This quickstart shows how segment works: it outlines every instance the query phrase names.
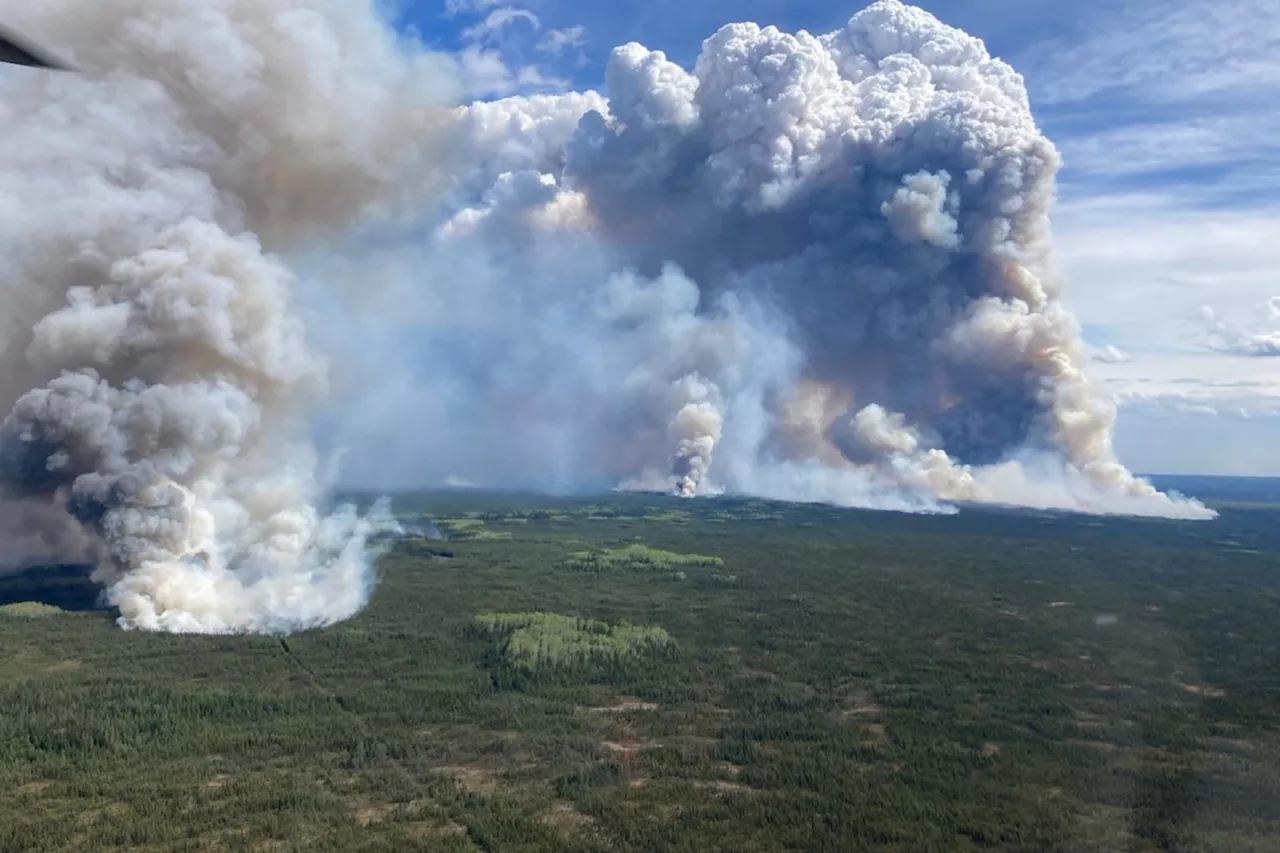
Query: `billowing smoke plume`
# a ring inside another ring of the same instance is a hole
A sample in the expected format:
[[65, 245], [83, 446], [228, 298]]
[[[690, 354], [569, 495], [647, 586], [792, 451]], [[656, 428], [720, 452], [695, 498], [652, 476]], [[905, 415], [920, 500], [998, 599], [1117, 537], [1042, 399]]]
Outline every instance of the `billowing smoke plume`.
[[1203, 507], [1163, 496], [1118, 465], [1109, 446], [1114, 410], [1093, 394], [1082, 372], [1089, 356], [1057, 295], [1048, 220], [1059, 156], [1034, 123], [1021, 79], [975, 40], [896, 0], [880, 0], [825, 37], [735, 23], [710, 38], [691, 72], [634, 43], [615, 50], [604, 92], [513, 99], [444, 111], [443, 60], [399, 41], [370, 0], [43, 0], [8, 18], [86, 73], [7, 72], [0, 80], [0, 280], [8, 319], [0, 335], [0, 524], [5, 562], [91, 559], [125, 626], [176, 631], [282, 631], [346, 618], [364, 605], [370, 586], [369, 534], [391, 523], [384, 513], [325, 512], [310, 417], [334, 390], [321, 431], [346, 445], [346, 477], [393, 487], [450, 481], [563, 490], [623, 486], [697, 495], [722, 491], [915, 511], [975, 500], [1113, 512], [1206, 516]]
[[1205, 517], [1204, 507], [1160, 494], [1116, 462], [1110, 441], [1115, 409], [1093, 392], [1083, 372], [1090, 359], [1074, 318], [1061, 306], [1048, 224], [1060, 156], [1033, 120], [1022, 78], [975, 39], [895, 0], [879, 0], [830, 35], [790, 34], [748, 23], [728, 25], [707, 40], [691, 72], [635, 43], [616, 48], [606, 71], [606, 92], [479, 103], [458, 113], [456, 144], [471, 157], [451, 187], [454, 214], [405, 241], [390, 234], [360, 243], [357, 269], [403, 280], [396, 309], [407, 324], [393, 347], [413, 351], [413, 368], [396, 376], [397, 403], [380, 391], [335, 421], [338, 430], [395, 450], [392, 464], [352, 445], [356, 469], [384, 483], [401, 471], [434, 478], [564, 489], [618, 485], [700, 495], [722, 491], [907, 509], [941, 509], [951, 502], [993, 502], [1107, 512]]
[[90, 558], [126, 628], [210, 632], [289, 630], [344, 619], [363, 607], [371, 585], [367, 535], [388, 522], [383, 509], [363, 518], [350, 508], [325, 515], [307, 416], [327, 390], [326, 362], [309, 348], [295, 300], [298, 281], [277, 253], [349, 227], [374, 206], [389, 210], [405, 173], [417, 174], [421, 192], [432, 185], [422, 160], [441, 118], [440, 62], [402, 47], [368, 0], [275, 0], [192, 2], [184, 0], [42, 0], [9, 17], [69, 58], [84, 74], [10, 71], [0, 81], [0, 279], [7, 321], [0, 335], [2, 533], [21, 525], [25, 536], [3, 538], [3, 562]]

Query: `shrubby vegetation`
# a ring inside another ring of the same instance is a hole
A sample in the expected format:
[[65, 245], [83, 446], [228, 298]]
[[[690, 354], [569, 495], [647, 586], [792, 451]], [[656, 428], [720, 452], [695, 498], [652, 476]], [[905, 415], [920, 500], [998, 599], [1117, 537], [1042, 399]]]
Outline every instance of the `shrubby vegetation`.
[[660, 628], [635, 626], [627, 624], [611, 625], [601, 621], [549, 613], [500, 613], [477, 615], [475, 624], [483, 633], [501, 639], [501, 653], [508, 664], [529, 672], [550, 668], [571, 667], [594, 660], [617, 661], [638, 657], [656, 657], [672, 649], [673, 643], [667, 632]]

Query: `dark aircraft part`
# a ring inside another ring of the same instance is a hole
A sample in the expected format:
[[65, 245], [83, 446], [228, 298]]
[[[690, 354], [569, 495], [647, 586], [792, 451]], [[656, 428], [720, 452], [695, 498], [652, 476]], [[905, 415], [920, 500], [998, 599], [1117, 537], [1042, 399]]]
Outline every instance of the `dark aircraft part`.
[[71, 66], [55, 58], [47, 52], [6, 28], [0, 28], [0, 62], [48, 69], [68, 71], [73, 70]]

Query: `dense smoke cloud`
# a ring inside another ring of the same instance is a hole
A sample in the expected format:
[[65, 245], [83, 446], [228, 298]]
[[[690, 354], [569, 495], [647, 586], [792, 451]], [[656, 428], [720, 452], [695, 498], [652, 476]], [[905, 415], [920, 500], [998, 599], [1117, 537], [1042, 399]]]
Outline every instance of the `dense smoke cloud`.
[[[1034, 123], [1022, 79], [976, 40], [914, 7], [883, 0], [856, 14], [842, 30], [821, 36], [733, 23], [709, 38], [691, 72], [636, 43], [616, 48], [607, 69], [605, 99], [591, 93], [505, 99], [460, 111], [456, 144], [469, 154], [450, 191], [452, 216], [418, 230], [413, 243], [386, 233], [347, 247], [352, 274], [374, 268], [401, 285], [393, 302], [406, 324], [376, 361], [414, 365], [395, 375], [396, 398], [377, 391], [333, 421], [351, 440], [350, 469], [377, 481], [409, 485], [403, 476], [564, 489], [617, 485], [701, 495], [722, 491], [903, 509], [943, 509], [951, 502], [980, 501], [1105, 512], [1204, 517], [1204, 507], [1164, 496], [1116, 462], [1109, 439], [1116, 412], [1084, 379], [1091, 354], [1059, 298], [1048, 227], [1059, 155]], [[391, 455], [359, 449], [374, 434]]]
[[0, 141], [0, 280], [8, 319], [0, 336], [3, 422], [0, 426], [0, 516], [3, 539], [3, 564], [91, 559], [126, 628], [201, 632], [286, 630], [344, 619], [364, 606], [371, 583], [367, 535], [388, 523], [384, 509], [362, 518], [349, 508], [325, 516], [306, 416], [327, 391], [326, 362], [309, 347], [295, 302], [296, 278], [277, 253], [348, 227], [374, 205], [387, 210], [405, 173], [418, 174], [420, 192], [432, 185], [418, 158], [429, 151], [445, 96], [440, 60], [406, 51], [368, 2], [279, 0], [195, 4], [178, 0], [47, 0], [10, 18], [66, 55], [84, 74], [12, 71], [0, 82], [5, 132]]
[[286, 630], [343, 619], [364, 606], [370, 586], [369, 534], [392, 524], [384, 512], [322, 511], [326, 482], [309, 434], [328, 393], [319, 433], [346, 451], [341, 472], [351, 483], [413, 487], [451, 481], [569, 491], [621, 486], [704, 496], [721, 491], [908, 510], [942, 510], [962, 500], [1202, 518], [1203, 507], [1161, 495], [1115, 462], [1109, 439], [1115, 412], [1084, 381], [1089, 354], [1057, 296], [1048, 220], [1059, 156], [1033, 122], [1021, 78], [975, 40], [896, 0], [881, 0], [825, 37], [734, 23], [709, 38], [692, 72], [635, 43], [615, 50], [602, 93], [528, 97], [442, 110], [454, 75], [444, 60], [399, 41], [369, 0], [145, 0], [45, 0], [13, 20], [87, 73], [10, 72], [0, 82], [0, 241], [7, 315], [0, 380], [3, 562], [89, 558], [126, 627], [177, 631]]

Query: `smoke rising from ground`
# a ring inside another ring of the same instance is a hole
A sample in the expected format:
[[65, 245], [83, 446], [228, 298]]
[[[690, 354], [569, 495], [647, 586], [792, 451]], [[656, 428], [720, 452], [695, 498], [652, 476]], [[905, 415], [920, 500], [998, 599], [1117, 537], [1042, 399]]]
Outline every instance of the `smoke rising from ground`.
[[370, 0], [44, 1], [11, 18], [87, 73], [12, 72], [0, 80], [0, 253], [8, 322], [0, 335], [0, 473], [5, 561], [91, 558], [126, 627], [176, 631], [278, 631], [341, 620], [362, 608], [371, 586], [369, 535], [392, 524], [385, 512], [322, 511], [326, 482], [310, 437], [316, 412], [326, 444], [344, 445], [343, 477], [354, 483], [412, 487], [446, 480], [566, 491], [623, 486], [702, 496], [723, 491], [916, 511], [943, 511], [962, 500], [1197, 518], [1203, 507], [1160, 494], [1116, 463], [1110, 447], [1113, 407], [1093, 394], [1082, 372], [1089, 356], [1057, 295], [1048, 219], [1059, 155], [1034, 124], [1021, 78], [975, 40], [896, 0], [878, 1], [824, 37], [733, 23], [711, 36], [692, 71], [634, 43], [615, 50], [603, 92], [512, 99], [447, 110], [452, 72], [444, 60], [397, 40]]
[[[512, 98], [459, 110], [454, 144], [469, 153], [448, 194], [451, 216], [421, 222], [412, 239], [385, 231], [347, 247], [350, 276], [378, 269], [380, 281], [398, 281], [400, 333], [374, 358], [397, 391], [378, 390], [334, 418], [329, 427], [352, 439], [349, 469], [380, 483], [407, 484], [400, 476], [567, 490], [619, 486], [696, 495], [723, 491], [901, 509], [944, 510], [953, 502], [991, 502], [1103, 512], [1200, 517], [1213, 515], [1197, 504], [1165, 496], [1118, 464], [1110, 447], [1115, 408], [1093, 391], [1082, 372], [1092, 356], [1060, 300], [1048, 222], [1060, 156], [1034, 123], [1022, 78], [969, 36], [895, 0], [880, 0], [828, 35], [790, 34], [748, 23], [727, 25], [709, 38], [691, 71], [638, 44], [621, 45], [611, 56], [604, 93]], [[374, 434], [380, 452], [359, 449]]]
[[48, 0], [12, 18], [69, 58], [84, 74], [7, 73], [0, 84], [6, 132], [0, 140], [0, 280], [8, 319], [0, 336], [3, 422], [0, 426], [0, 519], [25, 535], [4, 538], [4, 563], [93, 558], [108, 601], [119, 608], [123, 626], [151, 630], [214, 632], [290, 630], [347, 618], [364, 606], [371, 584], [369, 534], [390, 524], [384, 507], [362, 517], [349, 508], [326, 515], [306, 418], [328, 389], [327, 363], [309, 347], [295, 302], [298, 281], [279, 253], [348, 227], [373, 206], [393, 203], [397, 184], [429, 147], [445, 96], [439, 59], [405, 51], [367, 2], [116, 0], [94, 3]]

